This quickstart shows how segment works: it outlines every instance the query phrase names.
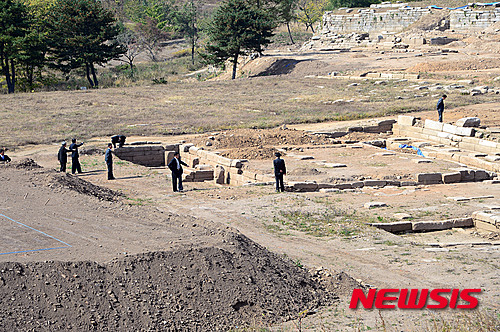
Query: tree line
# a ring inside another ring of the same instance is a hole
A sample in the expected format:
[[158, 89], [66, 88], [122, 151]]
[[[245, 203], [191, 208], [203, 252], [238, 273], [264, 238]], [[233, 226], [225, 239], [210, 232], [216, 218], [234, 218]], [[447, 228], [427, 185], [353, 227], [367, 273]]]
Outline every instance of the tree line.
[[[194, 64], [195, 54], [199, 53], [205, 63], [223, 66], [227, 63], [232, 64], [232, 77], [235, 77], [238, 60], [241, 56], [251, 53], [261, 53], [269, 43], [277, 26], [283, 24], [287, 26], [290, 42], [294, 43], [290, 27], [292, 21], [303, 23], [306, 29], [314, 30], [313, 25], [320, 20], [324, 10], [341, 7], [345, 4], [355, 7], [357, 3], [374, 2], [379, 0], [223, 0], [210, 14], [202, 0], [186, 0], [182, 2], [170, 0], [0, 0], [0, 64], [1, 74], [0, 85], [10, 93], [17, 91], [31, 91], [38, 87], [51, 84], [56, 72], [67, 78], [74, 72], [85, 76], [91, 88], [97, 88], [99, 84], [96, 67], [101, 66], [114, 59], [121, 59], [128, 64], [132, 76], [134, 72], [134, 61], [140, 53], [144, 53], [153, 61], [157, 61], [161, 43], [169, 39], [184, 38], [190, 46], [191, 59]], [[201, 40], [203, 40], [201, 51], [197, 52]]]

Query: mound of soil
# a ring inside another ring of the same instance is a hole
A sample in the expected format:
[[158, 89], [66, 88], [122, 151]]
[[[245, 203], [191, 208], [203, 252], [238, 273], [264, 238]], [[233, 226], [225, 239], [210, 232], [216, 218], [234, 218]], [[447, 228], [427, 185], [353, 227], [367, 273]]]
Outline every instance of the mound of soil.
[[266, 147], [253, 147], [249, 148], [243, 148], [233, 149], [221, 152], [222, 156], [233, 159], [255, 159], [260, 160], [267, 159], [271, 159], [275, 157], [275, 152], [279, 151], [274, 148]]
[[471, 60], [447, 61], [428, 63], [430, 62], [420, 63], [405, 70], [408, 72], [430, 72], [449, 71], [472, 70], [479, 70], [495, 68], [500, 68], [500, 59], [487, 58], [475, 61]]
[[[67, 173], [62, 173], [51, 170], [42, 169], [31, 174], [31, 180], [36, 183], [41, 183], [51, 188], [66, 189], [82, 194], [95, 197], [101, 200], [112, 201], [116, 200], [123, 194], [104, 187], [100, 187], [78, 177]], [[38, 169], [42, 167], [37, 165]]]
[[34, 160], [29, 158], [26, 158], [21, 160], [13, 162], [12, 161], [12, 166], [13, 166], [18, 169], [28, 169], [28, 170], [32, 169], [41, 168], [41, 166], [37, 164]]
[[105, 151], [103, 149], [94, 147], [90, 147], [88, 148], [83, 148], [79, 150], [79, 153], [83, 155], [104, 155]]
[[[213, 136], [212, 145], [211, 149], [231, 149], [255, 147], [263, 148], [265, 146], [301, 145], [313, 145], [328, 144], [332, 142], [324, 136], [310, 135], [302, 131], [275, 128], [273, 129], [238, 129], [212, 135], [206, 135], [202, 136], [193, 142], [196, 146], [205, 146], [209, 136]], [[240, 156], [239, 158], [244, 158]]]
[[[297, 317], [301, 312], [334, 302], [339, 297], [326, 290], [325, 278], [314, 278], [305, 270], [269, 251], [242, 235], [229, 232], [226, 237], [226, 248], [209, 247], [166, 252], [157, 252], [128, 257], [105, 264], [94, 262], [68, 262], [0, 263], [0, 325], [6, 330], [166, 330], [170, 331], [185, 330], [207, 331], [226, 330], [243, 326], [277, 323]], [[337, 276], [330, 276], [330, 282], [338, 292], [342, 291]], [[345, 283], [351, 290], [351, 282]]]

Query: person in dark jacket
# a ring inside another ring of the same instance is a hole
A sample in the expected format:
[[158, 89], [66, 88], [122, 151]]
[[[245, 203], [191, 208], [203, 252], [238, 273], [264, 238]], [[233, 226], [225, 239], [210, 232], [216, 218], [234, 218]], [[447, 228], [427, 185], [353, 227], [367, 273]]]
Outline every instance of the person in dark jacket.
[[443, 122], [443, 117], [444, 107], [445, 109], [444, 101], [447, 97], [447, 95], [442, 95], [442, 96], [438, 101], [437, 105], [438, 119], [439, 122]]
[[113, 170], [112, 151], [113, 143], [108, 143], [108, 147], [105, 153], [105, 161], [107, 166], [108, 174], [108, 180], [114, 180], [115, 178], [113, 174]]
[[6, 163], [11, 161], [11, 160], [8, 156], [4, 154], [5, 152], [5, 150], [4, 149], [0, 149], [0, 162], [4, 162]]
[[182, 176], [183, 170], [182, 165], [187, 166], [189, 166], [187, 164], [180, 159], [180, 153], [176, 152], [173, 159], [169, 162], [168, 166], [169, 168], [172, 172], [172, 177], [173, 191], [175, 192], [184, 190], [183, 189], [182, 180]]
[[66, 141], [63, 141], [58, 153], [58, 160], [60, 163], [60, 172], [66, 172], [67, 157], [67, 153], [73, 152], [70, 150], [66, 149], [66, 145], [67, 145]]
[[82, 173], [81, 166], [79, 160], [79, 156], [78, 147], [82, 146], [84, 144], [83, 142], [78, 144], [76, 138], [72, 138], [72, 143], [69, 148], [71, 150], [72, 154], [72, 174], [75, 174], [75, 172]]
[[111, 143], [113, 144], [114, 148], [116, 148], [116, 144], [118, 144], [120, 148], [125, 144], [126, 136], [122, 135], [115, 135], [111, 137]]
[[275, 177], [276, 181], [276, 191], [279, 192], [279, 191], [283, 192], [285, 191], [283, 179], [283, 176], [286, 175], [286, 170], [285, 161], [279, 157], [282, 155], [278, 152], [276, 152], [275, 155], [277, 158], [273, 161]]

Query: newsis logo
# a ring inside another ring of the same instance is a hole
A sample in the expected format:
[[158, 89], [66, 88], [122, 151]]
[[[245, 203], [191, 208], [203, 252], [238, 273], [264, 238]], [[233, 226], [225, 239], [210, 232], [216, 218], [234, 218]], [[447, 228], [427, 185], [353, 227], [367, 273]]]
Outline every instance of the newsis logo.
[[371, 309], [374, 307], [378, 309], [392, 309], [396, 308], [403, 309], [442, 309], [446, 308], [455, 309], [473, 309], [477, 307], [479, 303], [478, 299], [471, 294], [481, 293], [481, 289], [435, 289], [431, 290], [427, 289], [369, 289], [366, 295], [362, 289], [354, 289], [353, 291], [349, 308], [353, 309], [357, 309], [360, 303], [366, 309]]

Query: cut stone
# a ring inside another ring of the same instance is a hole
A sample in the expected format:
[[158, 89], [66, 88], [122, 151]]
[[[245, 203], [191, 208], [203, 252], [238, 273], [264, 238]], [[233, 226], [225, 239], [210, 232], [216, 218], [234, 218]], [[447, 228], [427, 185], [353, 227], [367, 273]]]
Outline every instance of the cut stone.
[[410, 222], [395, 222], [393, 223], [375, 223], [369, 224], [372, 226], [392, 233], [410, 231], [412, 230], [412, 223]]
[[462, 127], [476, 127], [476, 128], [480, 126], [480, 119], [476, 117], [465, 117], [467, 118], [462, 118], [457, 121], [456, 124], [457, 126]]
[[383, 202], [368, 202], [364, 204], [364, 207], [370, 209], [372, 208], [387, 207], [387, 204]]
[[461, 182], [461, 179], [462, 177], [460, 172], [455, 172], [451, 173], [448, 173], [442, 174], [442, 179], [443, 183], [447, 184], [450, 183], [456, 183]]
[[442, 174], [440, 173], [418, 173], [417, 176], [417, 182], [425, 184], [438, 184], [442, 182]]
[[473, 227], [474, 225], [473, 218], [458, 218], [456, 219], [452, 219], [440, 221], [430, 221], [412, 222], [412, 231], [429, 231], [449, 229], [453, 228], [466, 227]]

